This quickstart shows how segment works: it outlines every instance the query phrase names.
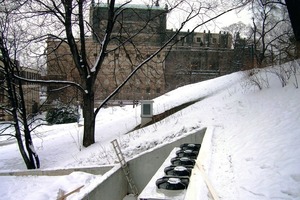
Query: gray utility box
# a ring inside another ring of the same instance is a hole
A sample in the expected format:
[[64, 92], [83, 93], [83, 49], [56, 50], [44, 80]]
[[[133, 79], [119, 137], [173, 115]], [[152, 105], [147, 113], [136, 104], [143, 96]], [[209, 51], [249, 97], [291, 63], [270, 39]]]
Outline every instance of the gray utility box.
[[141, 101], [141, 126], [143, 126], [150, 122], [152, 120], [153, 114], [153, 102], [155, 101], [149, 100], [145, 100]]

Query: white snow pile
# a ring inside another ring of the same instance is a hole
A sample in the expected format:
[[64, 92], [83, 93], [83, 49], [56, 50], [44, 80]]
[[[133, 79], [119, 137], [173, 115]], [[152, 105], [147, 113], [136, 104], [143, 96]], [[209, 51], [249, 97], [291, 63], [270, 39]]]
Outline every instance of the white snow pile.
[[[197, 102], [154, 124], [144, 128], [132, 131], [140, 122], [140, 107], [127, 106], [123, 107], [114, 107], [101, 110], [97, 118], [96, 131], [96, 143], [86, 149], [81, 146], [82, 128], [74, 124], [43, 126], [36, 129], [34, 136], [34, 142], [36, 150], [40, 157], [42, 169], [55, 169], [88, 166], [96, 166], [116, 163], [116, 157], [110, 143], [113, 139], [117, 138], [127, 159], [134, 157], [140, 153], [157, 145], [174, 141], [177, 137], [187, 135], [200, 128], [210, 127], [213, 131], [206, 149], [211, 162], [205, 163], [204, 168], [220, 199], [229, 200], [251, 200], [282, 199], [291, 200], [300, 199], [300, 92], [299, 88], [300, 74], [299, 60], [281, 65], [258, 70], [235, 73], [210, 80], [182, 87], [154, 99], [154, 114], [158, 114], [182, 104], [193, 101]], [[1, 199], [55, 199], [59, 189], [68, 191], [84, 185], [83, 189], [96, 185], [105, 177], [81, 172], [75, 172], [65, 176], [57, 177], [35, 176], [0, 176], [0, 193]], [[6, 138], [0, 136], [0, 171], [5, 172], [24, 170], [25, 166], [18, 151], [17, 145], [14, 141], [7, 142]], [[68, 199], [78, 199], [78, 194], [71, 194]]]

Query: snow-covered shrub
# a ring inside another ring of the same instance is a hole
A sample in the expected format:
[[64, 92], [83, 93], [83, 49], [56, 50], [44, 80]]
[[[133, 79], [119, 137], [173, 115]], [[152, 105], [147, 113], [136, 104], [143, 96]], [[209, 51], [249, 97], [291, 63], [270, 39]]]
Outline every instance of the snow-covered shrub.
[[68, 106], [60, 104], [56, 105], [56, 107], [52, 108], [46, 112], [46, 121], [50, 124], [57, 124], [72, 123], [77, 121], [78, 112], [77, 111], [76, 106]]
[[258, 87], [259, 90], [262, 90], [264, 88], [268, 88], [270, 87], [268, 75], [264, 69], [252, 68], [254, 69], [252, 69], [248, 71], [249, 81], [250, 85], [253, 86], [251, 85]]

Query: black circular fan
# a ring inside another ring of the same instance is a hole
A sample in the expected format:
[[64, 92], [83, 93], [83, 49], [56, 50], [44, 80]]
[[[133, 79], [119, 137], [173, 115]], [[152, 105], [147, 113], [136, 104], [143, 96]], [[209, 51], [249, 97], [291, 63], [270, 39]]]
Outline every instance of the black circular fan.
[[174, 157], [176, 158], [172, 158], [171, 161], [172, 164], [177, 166], [180, 165], [190, 165], [194, 166], [195, 164], [195, 160], [191, 159], [187, 157]]
[[185, 166], [168, 166], [170, 167], [166, 167], [164, 170], [164, 171], [167, 175], [182, 176], [190, 176], [191, 174], [191, 168], [189, 168]]
[[199, 151], [187, 149], [185, 150], [180, 150], [176, 151], [176, 155], [179, 157], [187, 157], [192, 159], [196, 159], [198, 155]]
[[182, 177], [168, 176], [164, 176], [156, 181], [156, 184], [159, 189], [176, 190], [182, 190], [187, 188], [189, 183], [189, 178], [187, 177]]
[[199, 151], [201, 147], [201, 144], [191, 143], [185, 143], [180, 145], [181, 150], [186, 150], [187, 149], [195, 151]]

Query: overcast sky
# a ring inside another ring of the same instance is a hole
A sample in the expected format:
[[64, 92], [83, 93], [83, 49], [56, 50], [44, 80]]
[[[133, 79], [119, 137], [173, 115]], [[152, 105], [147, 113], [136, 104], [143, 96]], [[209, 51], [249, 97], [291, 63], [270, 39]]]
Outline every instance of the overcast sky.
[[[232, 11], [229, 13], [227, 13], [219, 18], [213, 23], [205, 24], [207, 25], [202, 26], [196, 30], [201, 32], [205, 30], [209, 30], [212, 32], [219, 32], [222, 28], [223, 27], [228, 26], [234, 23], [241, 21], [247, 25], [247, 24], [251, 23], [251, 16], [248, 11], [245, 8], [244, 10], [240, 12]], [[178, 9], [177, 11], [173, 11], [173, 12], [168, 14], [167, 23], [167, 28], [170, 29], [175, 29], [179, 27], [181, 23], [181, 22], [184, 18], [184, 15], [179, 13]], [[141, 4], [150, 5], [157, 0], [132, 0], [131, 4]], [[199, 23], [200, 16], [199, 18], [192, 22], [188, 24], [188, 26], [183, 30], [193, 29], [195, 25], [195, 24]], [[166, 0], [159, 0], [160, 7], [164, 7]], [[189, 4], [195, 2], [195, 4], [199, 4], [200, 0], [189, 0]], [[121, 0], [117, 3], [126, 2], [126, 0], [125, 0]], [[100, 3], [101, 2], [108, 2], [104, 0], [99, 0]], [[229, 5], [228, 8], [224, 8], [229, 10]], [[95, 0], [97, 4], [98, 0]], [[173, 0], [169, 0], [167, 1], [171, 1]]]

